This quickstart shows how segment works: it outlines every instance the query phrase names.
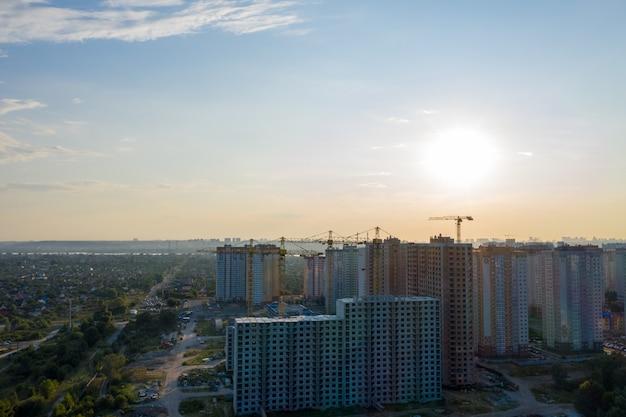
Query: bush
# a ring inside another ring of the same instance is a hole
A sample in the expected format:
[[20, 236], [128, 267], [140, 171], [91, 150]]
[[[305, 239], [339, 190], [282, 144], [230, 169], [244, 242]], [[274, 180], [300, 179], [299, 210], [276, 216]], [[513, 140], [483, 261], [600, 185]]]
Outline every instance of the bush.
[[45, 402], [43, 396], [35, 395], [19, 403], [15, 415], [17, 417], [22, 417], [20, 416], [29, 417], [39, 415], [43, 410]]
[[203, 401], [198, 399], [187, 399], [189, 400], [184, 400], [180, 403], [179, 408], [179, 412], [184, 415], [184, 414], [198, 412], [204, 409], [205, 405]]

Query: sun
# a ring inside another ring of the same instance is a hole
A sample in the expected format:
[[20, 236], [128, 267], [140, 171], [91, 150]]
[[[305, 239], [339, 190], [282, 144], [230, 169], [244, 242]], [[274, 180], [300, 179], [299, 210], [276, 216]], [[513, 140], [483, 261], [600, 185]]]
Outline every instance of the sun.
[[430, 175], [444, 183], [461, 187], [475, 185], [487, 181], [489, 176], [493, 172], [498, 156], [491, 137], [484, 132], [473, 128], [461, 128], [457, 127], [437, 131], [430, 138], [422, 152], [421, 158], [422, 164]]

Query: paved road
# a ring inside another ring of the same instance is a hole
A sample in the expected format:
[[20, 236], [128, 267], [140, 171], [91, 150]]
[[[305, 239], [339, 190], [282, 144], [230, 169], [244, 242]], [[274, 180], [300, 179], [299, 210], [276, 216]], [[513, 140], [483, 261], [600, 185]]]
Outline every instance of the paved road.
[[[41, 339], [31, 341], [27, 341], [15, 342], [11, 344], [11, 347], [15, 346], [15, 349], [14, 349], [1, 355], [0, 354], [0, 358], [4, 358], [14, 353], [22, 350], [27, 348], [32, 345], [36, 348], [38, 348], [40, 344], [56, 336], [60, 329], [57, 328]], [[5, 367], [3, 370], [7, 368]]]

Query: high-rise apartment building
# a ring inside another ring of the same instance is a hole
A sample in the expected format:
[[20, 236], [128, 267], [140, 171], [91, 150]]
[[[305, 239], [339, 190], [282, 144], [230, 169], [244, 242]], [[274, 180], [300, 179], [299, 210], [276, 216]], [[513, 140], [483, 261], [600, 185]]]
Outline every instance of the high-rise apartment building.
[[361, 405], [366, 407], [397, 403], [437, 400], [441, 398], [440, 315], [439, 300], [428, 297], [405, 297], [377, 296], [343, 299], [337, 302], [337, 315], [281, 318], [238, 318], [228, 330], [227, 345], [227, 364], [233, 373], [234, 409], [237, 415], [261, 412]]
[[621, 244], [603, 245], [603, 257], [604, 283], [605, 291], [616, 291], [618, 301], [623, 303], [625, 299], [626, 271], [626, 245]]
[[626, 302], [626, 287], [626, 247], [622, 247], [615, 249], [615, 284], [617, 296], [619, 301]]
[[355, 245], [344, 244], [342, 248], [328, 248], [325, 253], [325, 264], [324, 273], [326, 314], [335, 314], [336, 300], [348, 297], [354, 297], [358, 296], [359, 259], [359, 248]]
[[245, 248], [233, 247], [229, 245], [217, 248], [216, 292], [216, 299], [220, 301], [242, 300], [246, 300], [247, 256], [248, 252]]
[[562, 352], [594, 350], [601, 350], [603, 342], [603, 330], [602, 309], [604, 293], [602, 250], [595, 246], [563, 246], [554, 250], [551, 265], [546, 265], [545, 278], [545, 288], [543, 309], [543, 336], [547, 347]]
[[[280, 249], [274, 245], [263, 245], [236, 247], [226, 245], [217, 249], [216, 297], [217, 301], [240, 301], [247, 300], [247, 294], [248, 288], [252, 288], [253, 293], [253, 304], [271, 302], [279, 297], [279, 267]], [[248, 280], [251, 276], [253, 285], [248, 286]]]
[[527, 275], [527, 260], [525, 254], [517, 251], [511, 246], [481, 246], [474, 254], [475, 286], [475, 307], [476, 319], [474, 325], [478, 355], [482, 357], [500, 357], [525, 356], [528, 352], [528, 328]]
[[407, 244], [403, 243], [398, 238], [388, 238], [384, 240], [376, 239], [367, 243], [364, 250], [365, 254], [365, 261], [364, 286], [366, 295], [389, 294], [399, 296], [405, 296], [410, 294], [408, 287], [407, 272]]
[[545, 274], [546, 262], [551, 262], [552, 252], [554, 246], [550, 244], [540, 243], [528, 243], [518, 247], [518, 250], [522, 251], [525, 255], [527, 276], [527, 297], [529, 312], [531, 316], [537, 317], [541, 317], [541, 312], [545, 290]]
[[315, 298], [324, 297], [325, 293], [325, 282], [324, 277], [325, 261], [325, 257], [321, 255], [310, 255], [304, 257], [304, 262], [303, 289], [305, 298]]
[[624, 289], [622, 288], [618, 288], [617, 280], [616, 261], [616, 250], [603, 249], [603, 259], [604, 281], [604, 287], [605, 291], [614, 291], [617, 293], [619, 301], [623, 301]]
[[466, 386], [474, 383], [474, 370], [473, 284], [472, 280], [473, 270], [472, 244], [456, 244], [451, 237], [432, 237], [429, 244], [416, 244], [414, 248], [409, 249], [408, 259], [418, 264], [407, 267], [411, 273], [407, 274], [407, 279], [412, 279], [412, 274], [416, 272], [418, 295], [437, 298], [441, 301], [442, 331], [442, 360], [443, 384], [449, 386]]

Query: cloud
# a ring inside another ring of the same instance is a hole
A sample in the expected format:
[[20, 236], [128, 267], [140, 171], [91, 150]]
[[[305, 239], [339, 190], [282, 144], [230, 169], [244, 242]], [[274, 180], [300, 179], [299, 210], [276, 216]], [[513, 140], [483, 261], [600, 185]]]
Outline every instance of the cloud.
[[423, 110], [422, 113], [428, 115], [438, 114], [438, 112], [433, 110]]
[[136, 141], [136, 140], [132, 138], [124, 138], [119, 141], [119, 142], [125, 145], [123, 145], [117, 148], [118, 153], [119, 152], [132, 152], [134, 149], [130, 146], [128, 146], [128, 144], [137, 142]]
[[390, 149], [394, 149], [403, 148], [406, 146], [403, 144], [395, 144], [397, 145], [387, 146], [373, 146], [369, 149], [375, 150]]
[[157, 7], [174, 6], [178, 6], [184, 4], [184, 0], [108, 0], [104, 3], [111, 7]]
[[390, 117], [386, 119], [386, 122], [390, 123], [394, 123], [398, 124], [407, 123], [410, 121], [407, 119], [395, 117]]
[[73, 150], [59, 146], [39, 147], [20, 142], [5, 134], [0, 131], [0, 165], [8, 163], [25, 162], [36, 159], [46, 158], [55, 155], [84, 155], [99, 156], [101, 155], [93, 152], [82, 152]]
[[519, 155], [520, 155], [524, 156], [529, 157], [533, 156], [533, 152], [525, 151], [521, 151], [516, 153]]
[[390, 176], [391, 174], [387, 172], [379, 172], [375, 173], [368, 173], [367, 176]]
[[0, 27], [0, 43], [11, 44], [39, 41], [50, 42], [80, 42], [92, 39], [113, 39], [131, 42], [154, 40], [160, 38], [195, 33], [208, 28], [216, 28], [236, 34], [246, 34], [278, 28], [284, 28], [298, 23], [302, 20], [290, 10], [296, 3], [290, 0], [236, 0], [232, 1], [218, 0], [211, 1], [203, 0], [109, 0], [101, 5], [99, 9], [61, 7], [53, 6], [45, 2], [25, 2], [21, 0], [3, 0], [0, 4], [0, 17], [3, 23]]
[[190, 183], [160, 183], [143, 185], [123, 183], [118, 183], [95, 180], [83, 180], [77, 181], [57, 182], [59, 181], [34, 183], [28, 182], [12, 182], [4, 184], [0, 184], [0, 191], [48, 192], [49, 191], [64, 191], [76, 193], [98, 193], [114, 191], [133, 193], [158, 193], [167, 192], [168, 194], [172, 192], [191, 193], [195, 194], [202, 191], [210, 190], [213, 192], [215, 186], [203, 180], [188, 182]]
[[43, 136], [54, 135], [57, 131], [57, 127], [52, 125], [43, 124], [23, 117], [19, 117], [10, 121], [10, 130], [14, 132], [26, 132], [34, 135]]
[[46, 105], [42, 103], [32, 100], [8, 99], [0, 99], [0, 115], [3, 115], [13, 111], [17, 111], [27, 109], [31, 109], [43, 107], [46, 107]]
[[386, 188], [387, 186], [383, 184], [379, 183], [364, 183], [358, 185], [359, 187], [372, 188]]
[[29, 183], [8, 183], [5, 185], [0, 187], [2, 190], [25, 191], [41, 192], [50, 191], [71, 191], [73, 187], [71, 187], [66, 184], [59, 184]]
[[79, 98], [75, 98], [71, 101], [75, 104], [80, 104], [84, 101], [83, 100]]
[[129, 188], [126, 186], [102, 182], [103, 181], [85, 180], [84, 181], [64, 182], [37, 183], [23, 182], [13, 182], [2, 185], [0, 185], [0, 190], [5, 191], [19, 191], [38, 192], [57, 191], [80, 192], [88, 191], [92, 190], [99, 191], [110, 188]]
[[8, 58], [8, 54], [4, 50], [0, 49], [0, 58]]

